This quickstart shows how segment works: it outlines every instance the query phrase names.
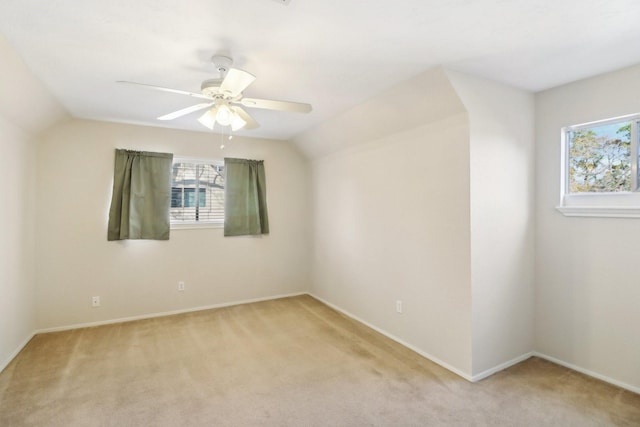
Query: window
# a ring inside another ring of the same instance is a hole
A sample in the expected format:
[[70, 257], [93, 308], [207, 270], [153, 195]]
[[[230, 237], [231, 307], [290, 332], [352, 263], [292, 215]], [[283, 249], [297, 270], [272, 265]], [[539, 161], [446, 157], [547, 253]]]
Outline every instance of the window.
[[172, 172], [170, 218], [172, 227], [177, 228], [183, 226], [222, 226], [224, 222], [224, 166], [222, 162], [214, 161], [183, 159], [177, 158], [173, 161]]
[[638, 128], [640, 121], [640, 115], [634, 115], [572, 126], [562, 129], [562, 182], [560, 211], [569, 216], [640, 217], [640, 193], [638, 189]]

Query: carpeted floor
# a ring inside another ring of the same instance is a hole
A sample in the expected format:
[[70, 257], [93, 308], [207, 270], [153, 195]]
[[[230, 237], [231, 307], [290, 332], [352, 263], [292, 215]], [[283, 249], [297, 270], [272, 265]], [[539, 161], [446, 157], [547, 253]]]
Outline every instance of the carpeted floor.
[[173, 316], [63, 332], [37, 335], [0, 375], [0, 426], [297, 426], [610, 426], [640, 426], [640, 396], [534, 357], [473, 385], [366, 327], [347, 318], [310, 297], [304, 296]]

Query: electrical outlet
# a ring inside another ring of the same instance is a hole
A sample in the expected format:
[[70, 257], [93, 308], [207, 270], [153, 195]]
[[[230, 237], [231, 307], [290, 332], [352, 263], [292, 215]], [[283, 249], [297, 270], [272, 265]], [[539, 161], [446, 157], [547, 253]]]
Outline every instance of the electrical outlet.
[[401, 300], [397, 300], [396, 303], [396, 312], [398, 313], [402, 313], [403, 311], [403, 304]]
[[92, 299], [92, 307], [99, 307], [101, 305], [100, 298], [99, 296], [93, 296]]
[[178, 284], [178, 291], [184, 291], [185, 289], [185, 282], [183, 281], [179, 281]]

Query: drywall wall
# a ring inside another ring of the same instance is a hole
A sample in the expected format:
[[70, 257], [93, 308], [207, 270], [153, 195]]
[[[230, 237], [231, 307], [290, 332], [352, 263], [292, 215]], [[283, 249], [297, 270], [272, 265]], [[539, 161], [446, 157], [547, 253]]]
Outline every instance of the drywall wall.
[[[326, 301], [409, 345], [462, 375], [469, 376], [471, 372], [471, 303], [469, 221], [469, 131], [466, 113], [441, 69], [435, 69], [401, 85], [395, 98], [380, 96], [348, 113], [350, 117], [361, 117], [359, 124], [350, 122], [350, 126], [366, 128], [373, 119], [366, 118], [382, 104], [387, 108], [420, 109], [424, 101], [414, 105], [404, 103], [404, 92], [418, 91], [410, 96], [418, 98], [425, 87], [440, 86], [438, 90], [424, 93], [436, 105], [449, 106], [449, 116], [445, 117], [435, 108], [423, 109], [422, 124], [403, 129], [398, 123], [389, 122], [383, 136], [366, 141], [363, 137], [330, 154], [315, 158], [312, 163], [314, 225], [312, 275], [312, 293]], [[320, 132], [331, 141], [342, 133], [343, 117], [324, 124]], [[302, 135], [298, 141], [303, 147], [307, 140], [316, 142], [316, 134]], [[403, 301], [402, 313], [396, 313], [396, 300]], [[419, 116], [415, 111], [407, 111], [410, 116]]]
[[[534, 98], [532, 94], [480, 78], [436, 68], [406, 82], [299, 137], [295, 142], [315, 156], [312, 165], [315, 223], [312, 293], [404, 342], [468, 378], [480, 378], [531, 354], [534, 340]], [[380, 122], [379, 111], [406, 111], [408, 119]], [[395, 313], [395, 300], [403, 300], [403, 314]], [[330, 140], [324, 153], [317, 146], [320, 139]], [[369, 130], [382, 129], [378, 138], [371, 137]], [[353, 139], [335, 148], [345, 135]], [[412, 98], [416, 103], [402, 102]]]
[[640, 309], [640, 285], [637, 272], [640, 223], [637, 219], [603, 218], [567, 218], [556, 210], [560, 193], [560, 179], [561, 127], [640, 112], [640, 65], [589, 79], [573, 83], [536, 94], [536, 216], [536, 349], [541, 353], [591, 373], [640, 389]]
[[0, 85], [0, 116], [26, 132], [36, 134], [69, 117], [66, 111], [39, 80], [33, 75], [17, 53], [2, 34], [0, 34]]
[[4, 162], [0, 170], [0, 180], [3, 184], [2, 201], [0, 212], [0, 222], [3, 226], [0, 241], [0, 371], [4, 367], [31, 336], [35, 328], [34, 298], [35, 272], [35, 210], [36, 206], [35, 185], [35, 161], [36, 145], [32, 138], [0, 115], [0, 154]]
[[[73, 120], [49, 130], [40, 141], [38, 148], [38, 175], [37, 300], [38, 328], [50, 328], [136, 316], [301, 292], [308, 290], [309, 205], [308, 170], [306, 162], [291, 145], [281, 141], [263, 140], [236, 137], [220, 150], [220, 135], [79, 120]], [[224, 237], [222, 228], [172, 230], [170, 241], [107, 241], [107, 219], [111, 196], [115, 148], [122, 148], [173, 153], [177, 156], [217, 159], [227, 156], [265, 160], [270, 228], [270, 234], [262, 237]], [[102, 304], [100, 308], [91, 308], [91, 296], [100, 296]], [[186, 290], [178, 293], [177, 286], [179, 280], [186, 281]]]
[[473, 376], [480, 376], [513, 361], [528, 357], [534, 345], [534, 178], [534, 96], [530, 93], [481, 78], [457, 72], [447, 71], [451, 81], [468, 112], [470, 124], [470, 190], [471, 222], [471, 280], [472, 292]]
[[0, 218], [3, 228], [0, 234], [0, 371], [30, 338], [35, 328], [35, 279], [36, 175], [37, 171], [35, 134], [55, 122], [66, 118], [66, 111], [53, 98], [33, 75], [5, 38], [0, 34], [0, 123], [0, 153], [3, 161], [0, 170], [0, 180], [3, 184]]

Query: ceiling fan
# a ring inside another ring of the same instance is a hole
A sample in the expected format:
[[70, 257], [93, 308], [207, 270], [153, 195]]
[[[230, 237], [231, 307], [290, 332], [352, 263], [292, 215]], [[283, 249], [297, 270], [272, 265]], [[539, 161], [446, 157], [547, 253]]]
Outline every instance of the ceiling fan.
[[243, 128], [254, 129], [260, 126], [242, 107], [274, 110], [290, 112], [307, 113], [312, 110], [311, 104], [284, 101], [250, 98], [243, 97], [243, 91], [255, 80], [255, 76], [243, 70], [231, 68], [232, 58], [220, 55], [215, 55], [211, 58], [221, 77], [203, 81], [201, 85], [201, 93], [194, 93], [186, 91], [127, 81], [117, 81], [120, 83], [140, 86], [150, 89], [179, 94], [206, 100], [207, 101], [158, 117], [157, 120], [172, 120], [200, 110], [209, 109], [197, 120], [212, 131], [216, 123], [223, 126], [230, 126], [235, 131]]

